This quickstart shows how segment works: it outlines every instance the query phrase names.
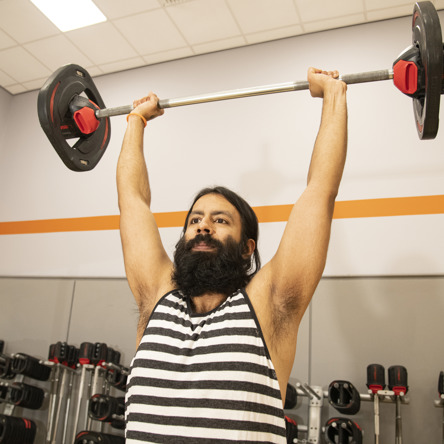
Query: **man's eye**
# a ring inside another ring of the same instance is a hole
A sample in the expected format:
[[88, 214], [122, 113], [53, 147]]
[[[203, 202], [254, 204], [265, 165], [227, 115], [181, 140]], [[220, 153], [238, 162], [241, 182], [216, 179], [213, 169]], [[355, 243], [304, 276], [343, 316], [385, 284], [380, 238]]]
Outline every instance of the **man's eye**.
[[190, 221], [190, 225], [193, 224], [199, 223], [199, 219], [197, 218], [192, 218]]
[[217, 223], [227, 223], [224, 219], [220, 218], [218, 218], [214, 221]]

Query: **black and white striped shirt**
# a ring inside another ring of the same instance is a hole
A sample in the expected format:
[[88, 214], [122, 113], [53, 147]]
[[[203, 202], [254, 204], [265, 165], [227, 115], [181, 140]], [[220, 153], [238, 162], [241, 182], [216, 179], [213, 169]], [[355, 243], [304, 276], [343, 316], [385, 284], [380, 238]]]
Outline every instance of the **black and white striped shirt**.
[[188, 299], [176, 290], [163, 296], [153, 311], [136, 354], [132, 362], [126, 397], [126, 444], [147, 443], [189, 444], [208, 443], [286, 443], [285, 421], [278, 381], [257, 319], [250, 301], [245, 291], [237, 292], [211, 312], [203, 314], [193, 313]]

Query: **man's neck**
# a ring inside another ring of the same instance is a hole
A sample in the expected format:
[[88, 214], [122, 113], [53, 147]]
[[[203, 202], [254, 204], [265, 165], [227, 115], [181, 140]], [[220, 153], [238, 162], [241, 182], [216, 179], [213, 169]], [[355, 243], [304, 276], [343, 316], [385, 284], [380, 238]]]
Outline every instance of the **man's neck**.
[[198, 313], [207, 313], [213, 310], [226, 300], [228, 296], [221, 294], [210, 293], [199, 296], [191, 297], [191, 305], [193, 312]]

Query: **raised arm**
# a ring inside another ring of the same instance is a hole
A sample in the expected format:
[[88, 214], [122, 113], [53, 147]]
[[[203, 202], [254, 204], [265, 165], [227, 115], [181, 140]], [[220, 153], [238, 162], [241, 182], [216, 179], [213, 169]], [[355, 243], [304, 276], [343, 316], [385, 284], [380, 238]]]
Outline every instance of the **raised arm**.
[[158, 100], [156, 95], [151, 93], [146, 97], [134, 102], [134, 109], [128, 118], [128, 122], [117, 167], [117, 180], [118, 200], [120, 212], [120, 229], [126, 273], [128, 282], [141, 312], [149, 310], [161, 296], [162, 291], [167, 291], [170, 284], [171, 262], [164, 249], [155, 220], [150, 208], [151, 202], [151, 193], [147, 168], [145, 160], [143, 140], [145, 123], [142, 117], [148, 121], [160, 115], [164, 112], [157, 107]]
[[306, 189], [294, 205], [277, 252], [269, 264], [268, 277], [270, 284], [272, 301], [282, 305], [282, 309], [294, 312], [293, 322], [301, 319], [312, 297], [322, 275], [325, 266], [335, 200], [337, 195], [345, 163], [347, 143], [347, 116], [346, 93], [347, 87], [344, 82], [337, 80], [338, 72], [327, 72], [310, 68], [308, 74], [311, 96], [323, 98], [323, 104], [321, 122], [311, 159]]
[[307, 182], [308, 187], [313, 186], [320, 186], [324, 192], [331, 193], [333, 205], [339, 188], [345, 163], [347, 144], [347, 114], [346, 93], [347, 87], [344, 82], [336, 80], [339, 75], [337, 71], [327, 72], [311, 68], [308, 72], [308, 78], [310, 86], [310, 92], [313, 97], [323, 98], [323, 107], [320, 127], [313, 151]]

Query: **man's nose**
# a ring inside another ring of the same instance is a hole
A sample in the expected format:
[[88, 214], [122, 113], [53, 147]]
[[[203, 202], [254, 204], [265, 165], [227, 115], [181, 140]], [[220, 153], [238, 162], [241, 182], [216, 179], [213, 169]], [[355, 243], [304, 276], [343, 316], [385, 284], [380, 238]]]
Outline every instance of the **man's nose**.
[[212, 233], [212, 229], [210, 225], [206, 220], [207, 219], [202, 219], [199, 224], [197, 230], [197, 231], [200, 235], [201, 233], [210, 234]]

